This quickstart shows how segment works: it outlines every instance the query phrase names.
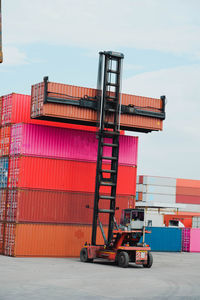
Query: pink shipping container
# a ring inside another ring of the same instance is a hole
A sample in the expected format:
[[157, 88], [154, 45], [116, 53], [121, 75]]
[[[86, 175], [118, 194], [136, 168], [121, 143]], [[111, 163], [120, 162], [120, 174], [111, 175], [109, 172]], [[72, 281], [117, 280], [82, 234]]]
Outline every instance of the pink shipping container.
[[182, 230], [182, 251], [185, 252], [189, 252], [190, 250], [190, 228], [185, 228], [183, 229]]
[[[19, 155], [17, 154], [25, 155], [67, 159], [72, 160], [79, 160], [96, 162], [97, 156], [98, 141], [95, 132], [90, 132], [71, 129], [53, 127], [29, 124], [17, 124], [12, 126], [11, 135], [10, 155]], [[126, 165], [137, 165], [137, 158], [138, 138], [130, 136], [120, 136], [119, 143], [120, 146], [119, 151], [119, 164]], [[104, 154], [106, 156], [111, 156], [111, 148], [108, 146]]]
[[200, 252], [200, 228], [192, 228], [190, 232], [190, 252]]
[[183, 229], [182, 234], [182, 239], [183, 239], [182, 243], [183, 247], [182, 250], [188, 252], [200, 252], [200, 228], [192, 228], [190, 229]]

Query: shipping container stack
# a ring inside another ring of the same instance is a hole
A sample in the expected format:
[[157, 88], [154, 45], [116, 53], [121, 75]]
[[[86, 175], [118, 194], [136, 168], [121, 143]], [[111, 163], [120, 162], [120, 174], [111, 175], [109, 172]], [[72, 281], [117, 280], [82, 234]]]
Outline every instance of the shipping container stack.
[[136, 193], [136, 201], [141, 201], [146, 203], [150, 205], [154, 203], [156, 205], [157, 203], [158, 207], [162, 205], [169, 205], [174, 206], [176, 202], [176, 178], [149, 176], [145, 175], [143, 176], [138, 176], [137, 182]]
[[4, 244], [5, 226], [6, 210], [7, 188], [8, 174], [9, 156], [10, 134], [11, 126], [7, 121], [7, 117], [8, 113], [3, 105], [3, 97], [0, 97], [0, 102], [1, 116], [3, 116], [3, 118], [1, 118], [0, 139], [0, 253], [1, 255], [4, 251]]
[[180, 203], [185, 204], [186, 208], [186, 211], [196, 212], [200, 212], [200, 180], [183, 179], [179, 179], [179, 177], [176, 181], [176, 203]]
[[[155, 227], [151, 227], [152, 235], [147, 235], [146, 242], [149, 243], [153, 250], [158, 251], [164, 251], [159, 249], [165, 249], [165, 251], [170, 251], [164, 242], [164, 234], [167, 233], [167, 241], [171, 240], [176, 241], [173, 248], [176, 249], [176, 242], [179, 250], [180, 246], [180, 239], [174, 239], [173, 235], [176, 229], [182, 232], [182, 251], [187, 252], [200, 252], [200, 180], [177, 179], [165, 177], [147, 176], [137, 176], [136, 197], [136, 206], [140, 206], [142, 203], [149, 207], [153, 206], [158, 208], [162, 206], [168, 208], [173, 207], [177, 210], [172, 214], [168, 213], [163, 215], [163, 226], [167, 228]], [[157, 215], [151, 215], [153, 224], [158, 219], [159, 211], [157, 211]], [[183, 228], [171, 228], [174, 227], [181, 227]], [[162, 232], [162, 239], [160, 233], [160, 232]], [[173, 243], [169, 242], [171, 246]]]
[[137, 178], [136, 197], [136, 201], [140, 201], [148, 203], [162, 203], [169, 204], [169, 208], [173, 203], [174, 207], [178, 207], [180, 211], [187, 212], [200, 212], [200, 180], [194, 180], [165, 177], [160, 177], [144, 175], [145, 176], [138, 176]]
[[[97, 141], [95, 132], [84, 130], [91, 128], [30, 119], [30, 96], [13, 94], [2, 97], [2, 116], [1, 139], [1, 195], [0, 206], [1, 210], [0, 237], [0, 245], [1, 253], [12, 256], [79, 256], [80, 249], [86, 241], [90, 242], [91, 236], [92, 212], [95, 184], [97, 149]], [[134, 207], [135, 203], [137, 164], [137, 137], [120, 136], [119, 162], [117, 196], [116, 206], [120, 208], [116, 215], [118, 222], [122, 208]], [[103, 223], [105, 230], [108, 220], [103, 216]], [[99, 230], [98, 231], [98, 242], [103, 242]], [[109, 150], [105, 155], [109, 156]], [[104, 192], [108, 191], [106, 186]]]

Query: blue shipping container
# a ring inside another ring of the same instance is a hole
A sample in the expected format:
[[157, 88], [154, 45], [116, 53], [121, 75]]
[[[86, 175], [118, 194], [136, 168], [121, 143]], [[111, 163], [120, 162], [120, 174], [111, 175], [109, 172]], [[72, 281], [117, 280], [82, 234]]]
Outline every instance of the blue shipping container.
[[8, 173], [8, 157], [1, 157], [0, 160], [0, 188], [5, 188], [7, 187]]
[[146, 227], [146, 230], [148, 230], [152, 232], [149, 234], [145, 234], [145, 243], [149, 245], [150, 245], [152, 251], [174, 252], [181, 252], [182, 238], [182, 232], [180, 228], [159, 227]]

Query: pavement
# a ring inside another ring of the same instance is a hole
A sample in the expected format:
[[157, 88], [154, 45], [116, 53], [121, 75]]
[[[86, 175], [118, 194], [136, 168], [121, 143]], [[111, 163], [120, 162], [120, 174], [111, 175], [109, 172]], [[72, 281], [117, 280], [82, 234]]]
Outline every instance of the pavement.
[[78, 258], [17, 258], [0, 256], [0, 300], [41, 300], [45, 299], [52, 300], [75, 299], [80, 300], [101, 299], [105, 300], [118, 299], [185, 299], [200, 299], [200, 253], [159, 253], [153, 252], [154, 262], [152, 268], [148, 269], [139, 266], [131, 265], [125, 269], [119, 267], [112, 263], [108, 262], [98, 261], [94, 263], [81, 263]]

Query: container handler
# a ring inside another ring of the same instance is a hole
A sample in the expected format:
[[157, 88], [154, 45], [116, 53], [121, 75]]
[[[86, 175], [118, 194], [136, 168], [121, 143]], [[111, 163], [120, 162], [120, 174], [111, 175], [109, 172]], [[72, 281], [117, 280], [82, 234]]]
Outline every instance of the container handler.
[[[91, 262], [95, 259], [99, 258], [114, 261], [121, 267], [127, 267], [130, 261], [148, 268], [152, 267], [153, 259], [149, 246], [145, 245], [144, 240], [145, 231], [144, 214], [144, 210], [140, 209], [126, 209], [122, 211], [121, 223], [119, 227], [115, 222], [117, 176], [118, 168], [119, 145], [120, 125], [121, 103], [120, 93], [122, 61], [125, 56], [121, 53], [109, 51], [100, 52], [97, 86], [98, 93], [97, 97], [99, 105], [98, 112], [98, 130], [97, 134], [98, 140], [98, 149], [96, 173], [95, 195], [94, 202], [93, 212], [92, 235], [91, 244], [85, 244], [80, 253], [80, 260], [83, 262]], [[108, 232], [106, 237], [103, 226], [100, 220], [100, 214], [107, 214], [109, 219], [108, 226]], [[97, 245], [96, 241], [97, 227], [99, 224], [104, 241], [104, 245]], [[102, 209], [100, 205], [101, 200], [108, 201], [109, 205], [109, 209]], [[112, 153], [110, 157], [104, 155], [104, 149], [107, 147], [111, 148]], [[109, 190], [109, 194], [102, 193], [102, 188], [106, 186]], [[106, 160], [108, 163], [103, 167], [102, 160]], [[143, 236], [142, 244], [139, 242]], [[143, 113], [148, 114], [148, 110]], [[153, 113], [150, 110], [149, 115]], [[163, 100], [163, 108], [164, 106], [164, 98]]]

